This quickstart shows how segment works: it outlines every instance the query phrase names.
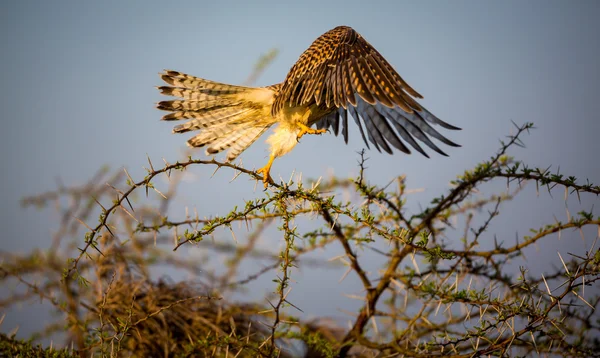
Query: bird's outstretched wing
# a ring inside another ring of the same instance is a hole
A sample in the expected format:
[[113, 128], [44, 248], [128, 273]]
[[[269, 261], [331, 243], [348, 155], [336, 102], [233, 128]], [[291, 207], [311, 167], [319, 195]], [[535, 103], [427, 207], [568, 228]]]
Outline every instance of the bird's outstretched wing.
[[441, 120], [422, 107], [415, 99], [423, 97], [409, 85], [402, 78], [373, 46], [368, 43], [363, 37], [350, 27], [340, 26], [320, 36], [302, 55], [290, 71], [275, 98], [272, 109], [272, 114], [276, 114], [283, 106], [306, 106], [315, 104], [332, 112], [317, 122], [317, 127], [324, 128], [331, 127], [337, 136], [341, 123], [342, 133], [346, 142], [348, 141], [348, 116], [352, 116], [359, 127], [362, 136], [366, 144], [370, 141], [377, 149], [392, 153], [390, 145], [406, 153], [411, 152], [401, 139], [421, 153], [428, 156], [415, 139], [419, 140], [440, 154], [446, 155], [429, 139], [428, 135], [437, 139], [450, 146], [459, 146], [438, 133], [430, 124], [439, 125], [447, 129], [460, 129]]

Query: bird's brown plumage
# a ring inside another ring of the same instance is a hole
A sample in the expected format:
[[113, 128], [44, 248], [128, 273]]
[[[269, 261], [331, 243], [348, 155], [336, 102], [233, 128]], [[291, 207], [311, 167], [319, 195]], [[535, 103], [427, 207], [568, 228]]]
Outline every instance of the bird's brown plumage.
[[420, 105], [411, 97], [422, 98], [420, 94], [410, 87], [377, 50], [352, 28], [345, 26], [339, 26], [329, 31], [317, 38], [292, 67], [275, 98], [272, 113], [276, 114], [284, 105], [295, 106], [306, 105], [315, 102], [318, 106], [322, 103], [328, 108], [347, 108], [348, 103], [356, 107], [355, 93], [370, 104], [381, 103], [389, 107], [397, 105], [405, 111], [410, 113], [414, 110], [421, 110]]

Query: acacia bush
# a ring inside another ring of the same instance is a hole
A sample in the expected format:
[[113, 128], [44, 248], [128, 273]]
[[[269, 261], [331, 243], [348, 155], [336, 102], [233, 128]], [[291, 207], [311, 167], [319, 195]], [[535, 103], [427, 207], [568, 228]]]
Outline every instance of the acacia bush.
[[[1, 355], [45, 356], [133, 356], [340, 357], [525, 356], [535, 353], [556, 356], [598, 356], [600, 350], [597, 282], [600, 272], [600, 253], [597, 235], [586, 243], [587, 251], [557, 254], [555, 268], [537, 277], [528, 273], [528, 262], [520, 260], [524, 249], [536, 245], [554, 245], [555, 236], [600, 231], [600, 217], [584, 210], [562, 222], [548, 218], [551, 223], [511, 242], [497, 242], [487, 228], [501, 213], [500, 207], [526, 192], [519, 190], [528, 181], [553, 193], [562, 188], [566, 196], [599, 196], [599, 186], [545, 170], [530, 168], [507, 153], [533, 125], [520, 125], [494, 156], [458, 176], [449, 190], [414, 215], [405, 210], [410, 197], [402, 175], [385, 187], [370, 186], [363, 152], [359, 160], [360, 174], [355, 178], [331, 178], [305, 184], [301, 181], [275, 184], [220, 217], [207, 212], [175, 219], [167, 213], [183, 174], [189, 166], [209, 166], [234, 171], [236, 176], [259, 180], [258, 174], [230, 163], [191, 159], [157, 166], [150, 161], [147, 176], [136, 181], [124, 169], [113, 172], [103, 168], [83, 186], [64, 188], [23, 199], [23, 205], [58, 209], [62, 221], [50, 248], [23, 255], [2, 253], [1, 285], [20, 286], [0, 302], [5, 311], [23, 302], [42, 299], [57, 311], [56, 321], [31, 338], [38, 339], [67, 332], [65, 350], [43, 349], [2, 334]], [[362, 286], [362, 307], [351, 315], [349, 329], [332, 320], [303, 320], [294, 316], [303, 303], [287, 300], [295, 273], [304, 266], [327, 265], [308, 255], [325, 247], [338, 252], [350, 275], [357, 276]], [[196, 259], [180, 254], [194, 243], [227, 258], [228, 266], [210, 272]], [[233, 293], [251, 289], [258, 278], [272, 277], [274, 296], [250, 303], [232, 299]], [[262, 234], [269, 226], [276, 226], [285, 245], [281, 251], [269, 251], [257, 246]], [[377, 272], [368, 272], [362, 259], [364, 250], [373, 250], [382, 258]], [[158, 274], [167, 267], [203, 279], [174, 281]], [[506, 190], [484, 195], [481, 186], [491, 181], [506, 181]], [[241, 261], [267, 260], [250, 275], [239, 273]], [[296, 221], [306, 217], [311, 218], [311, 230], [299, 230]], [[232, 231], [236, 244], [223, 243], [218, 234]], [[520, 275], [507, 274], [515, 261], [521, 263]], [[158, 188], [158, 177], [168, 177], [168, 188]]]

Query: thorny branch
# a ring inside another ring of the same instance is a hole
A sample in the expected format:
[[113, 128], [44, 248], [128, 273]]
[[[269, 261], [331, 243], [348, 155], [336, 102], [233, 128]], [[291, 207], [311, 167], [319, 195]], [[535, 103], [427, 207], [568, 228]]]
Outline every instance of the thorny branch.
[[[584, 210], [562, 222], [557, 220], [510, 244], [488, 239], [489, 224], [502, 213], [501, 206], [523, 193], [521, 183], [529, 180], [550, 190], [561, 185], [570, 194], [600, 195], [600, 187], [545, 170], [531, 169], [507, 155], [509, 149], [522, 144], [520, 137], [533, 126], [529, 123], [518, 128], [494, 156], [458, 178], [448, 193], [435, 199], [423, 211], [411, 215], [405, 207], [407, 195], [403, 176], [391, 181], [398, 184], [397, 190], [368, 184], [364, 153], [359, 156], [360, 175], [354, 180], [331, 179], [305, 188], [302, 182], [272, 184], [269, 190], [223, 216], [174, 220], [166, 216], [168, 204], [176, 191], [178, 180], [172, 180], [167, 196], [154, 187], [153, 180], [160, 175], [168, 176], [194, 165], [225, 167], [256, 181], [262, 178], [254, 172], [229, 163], [190, 159], [155, 169], [151, 160], [147, 176], [136, 183], [125, 170], [129, 187], [122, 191], [112, 184], [97, 186], [92, 182], [74, 190], [63, 188], [23, 202], [39, 205], [67, 196], [76, 198], [67, 212], [85, 225], [93, 210], [80, 202], [88, 195], [102, 208], [97, 226], [88, 228], [83, 246], [57, 281], [50, 277], [60, 271], [59, 255], [6, 258], [1, 272], [4, 280], [12, 276], [30, 290], [3, 300], [3, 305], [37, 296], [52, 303], [70, 318], [79, 351], [115, 354], [134, 348], [149, 352], [167, 348], [157, 342], [186, 342], [193, 353], [202, 347], [249, 356], [284, 356], [292, 349], [285, 346], [286, 338], [300, 338], [309, 349], [308, 356], [399, 355], [418, 357], [445, 356], [461, 357], [545, 353], [567, 356], [592, 355], [600, 348], [589, 336], [600, 332], [596, 310], [600, 302], [595, 285], [600, 277], [600, 253], [595, 240], [585, 253], [559, 257], [559, 270], [544, 273], [543, 277], [531, 277], [524, 268], [518, 278], [506, 272], [509, 263], [518, 259], [526, 249], [562, 231], [600, 229], [600, 218]], [[352, 318], [350, 329], [342, 331], [300, 320], [287, 314], [286, 307], [303, 308], [288, 301], [295, 271], [309, 261], [301, 259], [313, 251], [332, 246], [333, 241], [341, 244], [343, 260], [361, 284], [364, 304]], [[232, 256], [222, 274], [206, 267], [204, 262], [183, 259], [181, 248], [224, 230], [233, 232], [232, 222], [257, 223], [244, 242], [228, 247], [207, 243], [207, 248]], [[237, 306], [212, 300], [249, 285], [277, 268], [275, 301], [268, 310], [262, 304]], [[150, 268], [160, 264], [174, 266], [204, 280], [200, 287], [151, 280]], [[262, 253], [255, 247], [269, 225], [279, 223], [285, 246], [280, 253]], [[129, 198], [138, 189], [155, 190], [163, 199], [158, 210], [133, 206]], [[499, 179], [519, 183], [513, 192], [484, 196], [476, 191], [483, 183]], [[240, 274], [240, 262], [254, 254], [271, 261], [250, 274]], [[379, 272], [367, 271], [365, 247], [384, 257]], [[168, 243], [161, 230], [173, 230], [177, 238], [173, 254], [152, 245]], [[301, 232], [294, 220], [303, 216], [315, 219], [316, 230]], [[45, 283], [33, 284], [26, 277], [50, 269]], [[268, 326], [252, 319], [258, 312], [273, 319]], [[340, 190], [352, 192], [350, 201], [336, 201]], [[100, 206], [100, 197], [114, 197], [111, 206]], [[454, 225], [463, 217], [464, 229], [460, 238]], [[129, 236], [125, 244], [114, 239], [117, 232]], [[143, 212], [154, 212], [150, 223], [143, 219]], [[179, 227], [190, 227], [182, 237], [176, 233]], [[75, 235], [82, 228], [59, 231]], [[109, 182], [117, 182], [122, 173]]]

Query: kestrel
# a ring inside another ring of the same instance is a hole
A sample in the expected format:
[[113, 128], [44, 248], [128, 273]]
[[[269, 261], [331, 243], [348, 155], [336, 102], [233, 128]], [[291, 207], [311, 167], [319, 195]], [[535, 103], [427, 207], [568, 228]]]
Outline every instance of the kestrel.
[[226, 160], [231, 162], [274, 124], [279, 124], [266, 141], [270, 146], [270, 157], [268, 163], [256, 172], [262, 174], [265, 187], [272, 181], [270, 170], [274, 159], [291, 151], [305, 134], [322, 134], [331, 128], [337, 137], [340, 129], [346, 143], [348, 143], [348, 117], [352, 116], [368, 149], [370, 141], [377, 150], [392, 153], [392, 146], [405, 153], [411, 154], [405, 142], [424, 156], [428, 157], [415, 138], [442, 155], [447, 156], [428, 136], [432, 137], [450, 146], [459, 147], [442, 135], [431, 125], [437, 125], [450, 130], [460, 129], [441, 120], [414, 100], [423, 97], [404, 81], [380, 53], [352, 28], [340, 25], [316, 39], [293, 66], [282, 83], [260, 88], [245, 87], [219, 83], [168, 70], [159, 75], [169, 86], [157, 87], [162, 94], [182, 98], [177, 100], [159, 102], [156, 108], [172, 112], [163, 116], [163, 120], [188, 120], [172, 128], [174, 133], [182, 133], [199, 129], [200, 133], [188, 140], [187, 144], [192, 147], [207, 146], [206, 155], [212, 155], [228, 149]]

